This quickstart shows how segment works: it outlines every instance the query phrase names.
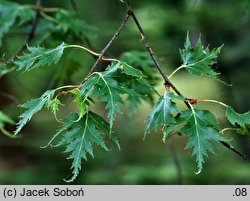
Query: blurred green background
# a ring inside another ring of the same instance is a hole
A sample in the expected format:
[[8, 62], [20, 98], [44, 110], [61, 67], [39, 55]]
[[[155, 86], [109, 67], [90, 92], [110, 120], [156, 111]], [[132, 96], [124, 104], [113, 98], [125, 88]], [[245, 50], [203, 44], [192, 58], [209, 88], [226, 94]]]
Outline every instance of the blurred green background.
[[[183, 71], [173, 78], [173, 82], [188, 97], [216, 99], [231, 105], [239, 112], [246, 112], [250, 107], [250, 78], [250, 0], [143, 0], [137, 1], [131, 0], [134, 10], [144, 29], [161, 64], [168, 75], [181, 64], [179, 50], [183, 46], [187, 31], [190, 31], [194, 43], [201, 32], [204, 45], [210, 44], [211, 48], [224, 44], [221, 55], [215, 68], [221, 73], [221, 79], [228, 83], [232, 83], [232, 88], [207, 78], [192, 77]], [[114, 145], [111, 152], [103, 152], [97, 146], [94, 159], [90, 158], [87, 163], [84, 162], [81, 173], [74, 184], [179, 184], [178, 178], [169, 143], [162, 144], [160, 133], [153, 133], [143, 141], [143, 132], [145, 125], [145, 120], [151, 109], [151, 105], [143, 103], [134, 116], [129, 117], [125, 108], [123, 108], [123, 115], [119, 115], [115, 125], [115, 129], [121, 143], [121, 152]], [[23, 131], [21, 138], [11, 139], [0, 134], [0, 184], [64, 184], [63, 179], [69, 177], [71, 161], [65, 160], [66, 156], [55, 148], [40, 149], [41, 146], [46, 144], [57, 128], [58, 124], [52, 117], [49, 111], [44, 110], [37, 114]], [[0, 78], [0, 109], [16, 120], [22, 110], [16, 106], [30, 99], [38, 97], [46, 90], [57, 84], [68, 83], [79, 83], [89, 71], [94, 60], [90, 55], [77, 50], [67, 50], [64, 59], [57, 65], [31, 71], [27, 73], [14, 72]], [[216, 155], [210, 155], [207, 159], [202, 173], [198, 175], [194, 174], [197, 169], [195, 161], [189, 150], [184, 150], [186, 140], [185, 137], [176, 136], [172, 138], [172, 143], [178, 156], [181, 167], [183, 184], [250, 184], [250, 168], [249, 164], [219, 144], [215, 145]], [[89, 34], [92, 45], [99, 51], [104, 47], [118, 27], [125, 14], [125, 6], [117, 0], [77, 0], [80, 17], [93, 27], [93, 32]], [[138, 50], [146, 50], [134, 23], [131, 19], [128, 24], [110, 50], [108, 54], [118, 57], [123, 51]], [[16, 52], [26, 39], [28, 30], [13, 27], [10, 34], [6, 35], [0, 53], [8, 58]], [[250, 158], [250, 141], [247, 137], [228, 134], [227, 139], [234, 139], [230, 143]], [[223, 127], [227, 126], [227, 122], [224, 118], [224, 108], [213, 104], [200, 104], [196, 107], [210, 110], [216, 114]], [[45, 7], [61, 7], [72, 11], [72, 6], [69, 0], [57, 0], [53, 1], [43, 0], [42, 2]], [[59, 113], [62, 117], [75, 109], [73, 105], [69, 105]], [[16, 2], [22, 4], [35, 4], [35, 1], [21, 0]], [[162, 93], [164, 89], [160, 80], [157, 90]], [[94, 109], [103, 114], [103, 104]], [[36, 37], [42, 37], [44, 33], [38, 28]], [[45, 41], [44, 45], [53, 47], [50, 41]], [[71, 39], [61, 37], [64, 41], [72, 43]], [[54, 42], [57, 46], [60, 42]], [[9, 126], [10, 130], [15, 128]]]

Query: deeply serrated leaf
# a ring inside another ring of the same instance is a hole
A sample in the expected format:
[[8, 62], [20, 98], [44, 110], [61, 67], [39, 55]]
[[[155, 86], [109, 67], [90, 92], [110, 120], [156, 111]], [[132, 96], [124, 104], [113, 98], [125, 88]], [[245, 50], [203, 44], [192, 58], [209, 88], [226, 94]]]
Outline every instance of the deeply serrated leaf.
[[54, 115], [54, 116], [58, 121], [57, 117], [57, 114], [59, 110], [59, 106], [62, 105], [62, 104], [58, 98], [55, 98], [49, 101], [47, 106], [50, 111], [51, 109], [51, 111]]
[[55, 91], [53, 90], [47, 90], [40, 98], [36, 99], [33, 99], [19, 106], [25, 109], [25, 112], [20, 115], [19, 117], [20, 119], [18, 123], [17, 122], [17, 127], [14, 133], [14, 135], [17, 135], [21, 130], [30, 120], [33, 116], [33, 115], [39, 111], [43, 108], [46, 107], [53, 97]]
[[243, 114], [237, 113], [232, 107], [228, 106], [226, 111], [226, 115], [229, 121], [232, 125], [237, 126], [237, 124], [242, 127], [244, 128], [247, 125], [245, 124], [250, 124], [250, 111], [247, 112]]
[[10, 28], [14, 23], [17, 16], [17, 14], [18, 4], [5, 1], [1, 1], [0, 6], [0, 47], [2, 43], [1, 42], [2, 38], [4, 35], [4, 34], [8, 32]]
[[129, 108], [130, 115], [134, 113], [138, 106], [142, 101], [147, 101], [151, 103], [153, 103], [153, 96], [154, 94], [158, 94], [160, 96], [157, 91], [156, 91], [152, 85], [151, 81], [148, 77], [143, 74], [141, 70], [137, 69], [125, 62], [121, 61], [114, 61], [108, 68], [107, 74], [112, 74], [115, 79], [123, 86], [130, 90], [127, 94], [127, 99], [129, 102]]
[[73, 160], [72, 164], [71, 169], [73, 169], [73, 174], [71, 178], [66, 182], [72, 182], [78, 175], [82, 165], [82, 159], [87, 160], [87, 153], [93, 157], [93, 143], [99, 146], [105, 150], [109, 150], [108, 149], [104, 140], [103, 137], [108, 134], [110, 129], [108, 123], [101, 117], [94, 113], [89, 111], [78, 121], [79, 117], [77, 113], [72, 113], [69, 117], [65, 119], [63, 127], [59, 133], [64, 133], [62, 138], [56, 146], [67, 146], [65, 153], [70, 154], [68, 158]]
[[121, 87], [117, 81], [110, 77], [104, 75], [100, 73], [97, 73], [99, 80], [97, 84], [96, 85], [95, 91], [93, 93], [93, 97], [100, 97], [100, 102], [104, 102], [107, 104], [106, 105], [105, 109], [109, 111], [108, 114], [108, 116], [111, 129], [112, 128], [117, 113], [121, 113], [120, 107], [119, 104], [124, 104], [125, 106], [125, 103], [122, 98], [120, 94], [124, 92], [125, 89]]
[[195, 155], [198, 166], [198, 172], [196, 173], [200, 173], [202, 169], [204, 161], [204, 156], [207, 156], [208, 152], [214, 153], [212, 144], [210, 143], [213, 141], [217, 142], [220, 141], [224, 141], [223, 137], [219, 134], [219, 126], [217, 121], [213, 114], [210, 112], [205, 110], [201, 110], [191, 109], [193, 110], [188, 110], [182, 111], [180, 117], [177, 121], [178, 124], [185, 123], [184, 127], [182, 128], [178, 131], [180, 134], [184, 134], [189, 136], [188, 141], [186, 147], [188, 149], [193, 149], [192, 155]]
[[188, 72], [193, 75], [202, 76], [208, 76], [215, 79], [219, 79], [218, 78], [219, 73], [215, 72], [211, 67], [215, 64], [219, 54], [222, 47], [212, 49], [210, 52], [209, 47], [204, 48], [202, 44], [200, 36], [199, 38], [194, 48], [193, 46], [192, 48], [191, 43], [189, 38], [189, 34], [187, 34], [186, 43], [185, 41], [184, 49], [180, 50], [181, 57], [183, 64], [183, 65]]
[[70, 32], [74, 34], [74, 36], [78, 37], [80, 38], [81, 36], [82, 38], [81, 33], [84, 33], [85, 36], [89, 34], [88, 33], [92, 28], [84, 21], [80, 19], [79, 18], [75, 12], [68, 11], [63, 9], [60, 9], [56, 14], [55, 18], [57, 22], [56, 32], [57, 31], [59, 31], [65, 34], [66, 33]]
[[53, 49], [47, 49], [43, 47], [28, 47], [28, 49], [29, 53], [27, 53], [17, 58], [14, 62], [15, 65], [17, 70], [21, 70], [28, 71], [34, 68], [38, 68], [42, 67], [46, 65], [50, 65], [53, 63], [57, 63], [61, 57], [63, 53], [64, 49], [68, 46], [64, 43], [62, 43], [62, 44]]
[[124, 92], [123, 90], [125, 90], [120, 86], [119, 86], [118, 82], [104, 72], [105, 73], [96, 73], [84, 84], [82, 88], [81, 93], [85, 98], [82, 100], [86, 100], [91, 93], [93, 98], [99, 97], [100, 98], [100, 102], [104, 102], [107, 104], [106, 105], [105, 109], [108, 110], [108, 114], [110, 126], [111, 129], [113, 127], [113, 123], [115, 119], [116, 115], [116, 113], [120, 113], [121, 112], [119, 104], [125, 104], [125, 103], [121, 97], [120, 94]]
[[125, 52], [121, 57], [121, 61], [125, 62], [130, 65], [138, 69], [142, 70], [143, 74], [147, 76], [154, 76], [155, 79], [157, 79], [156, 74], [157, 76], [156, 71], [154, 67], [154, 63], [148, 52], [144, 51], [132, 51], [128, 52]]
[[35, 11], [32, 9], [26, 6], [22, 6], [20, 7], [19, 8], [18, 14], [19, 20], [19, 21], [18, 25], [20, 26], [27, 22], [31, 20], [35, 17]]
[[119, 104], [125, 104], [125, 103], [121, 96], [123, 94], [127, 94], [135, 96], [141, 96], [136, 92], [135, 92], [133, 88], [130, 88], [130, 85], [124, 84], [123, 80], [127, 80], [124, 82], [131, 82], [134, 80], [141, 84], [144, 83], [144, 87], [149, 91], [154, 90], [152, 86], [144, 79], [144, 76], [140, 70], [135, 69], [127, 64], [119, 61], [114, 62], [103, 72], [94, 73], [83, 85], [81, 90], [81, 94], [84, 98], [83, 97], [83, 101], [87, 99], [90, 95], [94, 98], [96, 97], [100, 98], [100, 102], [105, 102], [106, 104], [105, 110], [108, 110], [108, 116], [111, 129], [117, 113], [121, 113]]
[[175, 128], [176, 122], [174, 116], [179, 110], [178, 109], [175, 104], [172, 100], [174, 96], [175, 95], [171, 92], [167, 93], [167, 91], [158, 101], [154, 107], [153, 108], [150, 114], [147, 119], [145, 131], [145, 136], [149, 133], [151, 129], [155, 127], [156, 129], [162, 128], [164, 134], [163, 141], [165, 141], [169, 133]]
[[20, 5], [16, 3], [1, 0], [0, 5], [0, 46], [2, 45], [1, 41], [4, 34], [8, 32], [10, 28], [15, 22], [17, 17], [19, 17], [19, 25], [21, 25], [26, 22], [30, 20], [35, 17], [35, 12], [30, 8], [24, 5]]

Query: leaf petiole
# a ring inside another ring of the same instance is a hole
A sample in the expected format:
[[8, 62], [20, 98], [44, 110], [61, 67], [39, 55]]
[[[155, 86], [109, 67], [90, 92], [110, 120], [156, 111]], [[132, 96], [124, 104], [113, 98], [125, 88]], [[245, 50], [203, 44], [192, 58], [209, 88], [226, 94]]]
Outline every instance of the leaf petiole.
[[197, 103], [200, 102], [209, 102], [216, 103], [225, 107], [225, 108], [229, 108], [227, 107], [229, 106], [224, 103], [216, 100], [206, 99], [197, 99]]
[[184, 64], [182, 65], [175, 70], [170, 74], [168, 78], [170, 79], [180, 70], [187, 67], [188, 66]]
[[238, 131], [240, 129], [238, 128], [225, 128], [221, 130], [220, 133], [224, 134], [224, 132], [231, 131]]

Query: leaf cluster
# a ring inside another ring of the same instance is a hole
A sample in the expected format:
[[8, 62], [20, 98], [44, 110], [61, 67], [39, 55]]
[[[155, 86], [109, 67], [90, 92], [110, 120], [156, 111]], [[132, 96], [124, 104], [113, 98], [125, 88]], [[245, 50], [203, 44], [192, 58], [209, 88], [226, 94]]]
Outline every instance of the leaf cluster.
[[[48, 9], [54, 11], [47, 13], [45, 7], [37, 8], [27, 5], [20, 5], [16, 3], [0, 0], [0, 46], [4, 35], [10, 32], [11, 27], [17, 25], [17, 27], [30, 28], [31, 21], [39, 14], [36, 31], [37, 37], [32, 40], [33, 45], [27, 44], [27, 50], [21, 56], [17, 56], [12, 63], [14, 69], [24, 72], [58, 63], [62, 58], [66, 48], [79, 48], [101, 58], [109, 62], [107, 68], [101, 72], [91, 71], [82, 83], [77, 85], [65, 85], [45, 92], [38, 98], [29, 101], [19, 106], [25, 111], [20, 115], [14, 135], [18, 135], [36, 113], [45, 108], [51, 111], [54, 117], [61, 125], [46, 147], [51, 146], [61, 148], [71, 161], [72, 177], [65, 181], [71, 182], [76, 179], [83, 165], [83, 160], [87, 160], [89, 156], [94, 157], [94, 147], [98, 146], [104, 150], [108, 151], [107, 140], [114, 142], [119, 147], [118, 137], [114, 133], [115, 122], [117, 115], [123, 113], [123, 107], [128, 107], [132, 115], [144, 100], [154, 105], [151, 112], [147, 118], [144, 137], [148, 135], [153, 129], [162, 131], [162, 141], [166, 142], [170, 135], [177, 134], [187, 137], [186, 149], [191, 149], [197, 163], [198, 169], [197, 173], [201, 172], [206, 157], [210, 153], [214, 153], [214, 143], [225, 141], [223, 132], [215, 116], [209, 111], [195, 108], [189, 99], [171, 92], [166, 85], [166, 91], [161, 97], [155, 89], [159, 80], [153, 61], [148, 52], [132, 51], [123, 53], [119, 59], [110, 59], [79, 45], [69, 45], [69, 41], [86, 42], [92, 34], [90, 34], [92, 27], [78, 17], [77, 13], [60, 8]], [[192, 45], [188, 32], [184, 46], [180, 51], [182, 65], [172, 73], [184, 68], [189, 74], [197, 76], [206, 76], [218, 80], [218, 74], [214, 69], [216, 63], [222, 47], [212, 49], [203, 46], [200, 36], [195, 45]], [[240, 134], [249, 135], [250, 112], [239, 114], [231, 106], [227, 106], [225, 115], [236, 131]], [[73, 112], [61, 121], [57, 112], [68, 102], [61, 98], [62, 95], [70, 95], [79, 113]], [[15, 123], [6, 115], [0, 111], [0, 130], [5, 134], [10, 136], [9, 132], [4, 129], [4, 125]], [[93, 112], [92, 107], [101, 102], [108, 117], [104, 118], [99, 114]], [[7, 64], [0, 62], [0, 77], [12, 70]], [[184, 102], [188, 105], [188, 110], [180, 110], [176, 103], [177, 101]], [[48, 48], [41, 46], [46, 42], [55, 48]], [[158, 96], [158, 101], [154, 104], [154, 97]]]

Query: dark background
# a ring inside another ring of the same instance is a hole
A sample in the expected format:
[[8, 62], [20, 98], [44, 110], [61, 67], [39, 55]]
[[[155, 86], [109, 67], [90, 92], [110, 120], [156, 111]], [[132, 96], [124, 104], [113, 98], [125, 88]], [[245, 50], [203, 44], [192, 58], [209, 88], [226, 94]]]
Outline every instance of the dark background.
[[[215, 69], [221, 73], [221, 79], [228, 83], [233, 83], [232, 88], [207, 78], [193, 77], [183, 71], [173, 78], [174, 84], [188, 97], [206, 98], [220, 100], [232, 106], [239, 112], [246, 112], [250, 107], [249, 79], [250, 47], [250, 13], [249, 0], [171, 0], [143, 0], [139, 1], [131, 0], [132, 5], [165, 72], [169, 75], [175, 68], [181, 64], [179, 50], [183, 46], [187, 30], [191, 33], [192, 40], [195, 41], [201, 32], [204, 45], [210, 44], [211, 48], [225, 44]], [[153, 133], [143, 141], [143, 132], [145, 125], [145, 120], [150, 111], [152, 106], [146, 103], [141, 106], [133, 117], [129, 117], [124, 107], [124, 115], [118, 116], [115, 126], [121, 145], [121, 152], [114, 147], [111, 152], [104, 152], [97, 147], [94, 159], [89, 158], [88, 162], [83, 164], [81, 173], [74, 184], [178, 184], [176, 170], [168, 143], [162, 144], [160, 133]], [[0, 134], [0, 184], [64, 184], [63, 179], [69, 177], [71, 163], [59, 150], [50, 148], [40, 149], [39, 147], [46, 144], [55, 131], [58, 125], [47, 110], [43, 110], [33, 118], [23, 131], [21, 137], [17, 139], [10, 139]], [[67, 50], [63, 60], [57, 65], [35, 70], [28, 73], [14, 72], [0, 78], [0, 109], [16, 120], [22, 110], [16, 106], [30, 99], [38, 97], [47, 89], [56, 84], [72, 82], [79, 83], [87, 73], [94, 61], [91, 56], [76, 50]], [[181, 165], [183, 184], [250, 184], [250, 168], [249, 164], [219, 144], [215, 145], [216, 155], [209, 154], [202, 173], [198, 175], [194, 173], [197, 169], [195, 161], [189, 150], [184, 150], [186, 138], [177, 136], [172, 139]], [[125, 15], [125, 6], [117, 0], [78, 0], [79, 16], [89, 24], [93, 26], [93, 33], [90, 37], [90, 41], [97, 50], [101, 50], [111, 38]], [[146, 50], [134, 23], [130, 21], [110, 50], [109, 54], [118, 57], [122, 52], [132, 50]], [[25, 41], [27, 30], [17, 30], [14, 26], [11, 33], [4, 37], [4, 45], [0, 52], [8, 57], [14, 54]], [[227, 139], [238, 149], [250, 158], [249, 138], [240, 135], [228, 134]], [[203, 104], [196, 107], [210, 110], [216, 114], [223, 128], [229, 125], [224, 117], [224, 108], [213, 104]], [[46, 7], [61, 7], [73, 10], [69, 0], [51, 1], [44, 0], [42, 4]], [[76, 108], [72, 104], [59, 113], [62, 117]], [[164, 90], [161, 82], [157, 88], [161, 94]], [[36, 1], [14, 1], [23, 4], [33, 3]], [[101, 104], [96, 110], [101, 111], [103, 106]], [[44, 46], [51, 44], [47, 41]]]

